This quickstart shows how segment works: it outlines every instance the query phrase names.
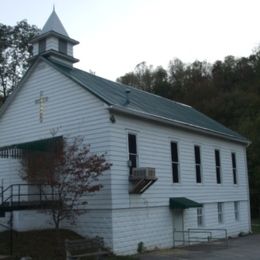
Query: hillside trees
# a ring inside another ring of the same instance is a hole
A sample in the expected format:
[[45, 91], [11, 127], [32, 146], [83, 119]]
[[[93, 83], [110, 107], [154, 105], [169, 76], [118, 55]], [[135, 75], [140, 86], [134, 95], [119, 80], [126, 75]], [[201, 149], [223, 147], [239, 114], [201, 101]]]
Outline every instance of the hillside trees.
[[[260, 134], [260, 48], [248, 57], [235, 58], [234, 56], [228, 56], [222, 61], [217, 61], [212, 64], [206, 62], [196, 61], [190, 64], [186, 64], [178, 59], [171, 60], [166, 71], [163, 67], [154, 68], [143, 63], [145, 69], [139, 70], [138, 68], [117, 79], [119, 82], [149, 91], [163, 96], [170, 99], [188, 104], [211, 117], [245, 136], [252, 142], [248, 149], [248, 163], [252, 211], [253, 215], [260, 215]], [[147, 77], [144, 75], [149, 75], [149, 81], [143, 80]], [[131, 80], [125, 76], [131, 74]]]
[[36, 26], [28, 24], [26, 20], [22, 20], [14, 26], [0, 24], [0, 106], [2, 101], [3, 102], [12, 91], [15, 87], [28, 67], [29, 65], [28, 60], [32, 55], [32, 47], [28, 42], [40, 31]]

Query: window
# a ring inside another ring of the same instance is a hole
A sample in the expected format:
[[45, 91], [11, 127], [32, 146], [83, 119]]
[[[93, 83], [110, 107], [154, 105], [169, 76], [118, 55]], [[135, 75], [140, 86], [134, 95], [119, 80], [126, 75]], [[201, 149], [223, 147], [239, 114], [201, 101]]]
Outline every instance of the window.
[[236, 155], [235, 153], [231, 153], [232, 160], [232, 164], [233, 178], [233, 183], [236, 184], [237, 184], [237, 174], [236, 159]]
[[39, 53], [41, 53], [45, 51], [46, 49], [46, 39], [43, 39], [39, 41]]
[[203, 220], [203, 207], [199, 207], [201, 208], [197, 208], [197, 223], [198, 227], [203, 226], [204, 221]]
[[221, 182], [221, 167], [220, 156], [220, 152], [219, 150], [215, 150], [215, 157], [216, 173], [216, 180], [219, 185]]
[[66, 54], [67, 54], [67, 42], [65, 40], [59, 39], [59, 52]]
[[201, 175], [201, 162], [200, 147], [196, 145], [194, 147], [195, 161], [195, 165], [196, 177], [196, 181], [197, 183], [201, 183], [202, 182]]
[[172, 167], [172, 175], [173, 183], [179, 183], [179, 167], [178, 154], [178, 150], [177, 143], [175, 142], [171, 142], [171, 151]]
[[217, 203], [218, 213], [218, 222], [219, 224], [223, 223], [223, 203], [219, 203], [221, 202]]
[[134, 134], [128, 134], [128, 142], [129, 158], [129, 164], [130, 174], [132, 174], [132, 170], [137, 167], [137, 159], [138, 157], [137, 152], [137, 148], [136, 135]]
[[236, 201], [234, 203], [234, 210], [235, 220], [238, 221], [239, 221], [239, 203], [240, 202]]

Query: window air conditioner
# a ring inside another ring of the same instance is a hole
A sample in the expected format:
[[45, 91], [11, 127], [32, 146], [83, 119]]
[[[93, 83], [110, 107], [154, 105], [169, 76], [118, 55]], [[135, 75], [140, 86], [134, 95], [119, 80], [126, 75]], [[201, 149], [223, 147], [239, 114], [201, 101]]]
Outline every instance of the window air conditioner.
[[138, 168], [133, 168], [132, 175], [132, 179], [141, 179], [152, 180], [156, 179], [155, 170], [155, 168], [145, 167], [142, 167]]

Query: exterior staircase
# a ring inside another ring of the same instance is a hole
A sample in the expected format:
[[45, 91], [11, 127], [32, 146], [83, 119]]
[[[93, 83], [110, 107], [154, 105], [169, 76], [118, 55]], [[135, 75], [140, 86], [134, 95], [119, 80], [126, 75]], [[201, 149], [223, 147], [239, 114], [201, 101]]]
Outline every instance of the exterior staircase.
[[5, 217], [5, 212], [10, 212], [22, 210], [28, 210], [43, 209], [55, 207], [60, 203], [57, 199], [57, 193], [54, 188], [49, 185], [43, 184], [13, 184], [5, 188], [0, 186], [0, 217]]
[[[10, 213], [9, 227], [5, 225], [1, 224], [0, 225], [1, 226], [9, 229], [10, 235], [10, 257], [13, 253], [13, 211], [26, 210], [35, 210], [46, 209], [55, 207], [59, 207], [61, 203], [58, 199], [57, 193], [54, 187], [44, 184], [13, 184], [5, 188], [0, 185], [0, 217], [4, 218], [6, 217], [6, 213]], [[11, 259], [4, 256], [0, 256], [0, 259]]]

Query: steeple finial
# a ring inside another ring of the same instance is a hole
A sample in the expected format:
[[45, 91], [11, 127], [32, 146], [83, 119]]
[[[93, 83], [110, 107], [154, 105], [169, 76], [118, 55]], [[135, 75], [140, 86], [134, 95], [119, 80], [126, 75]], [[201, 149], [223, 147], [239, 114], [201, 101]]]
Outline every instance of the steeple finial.
[[53, 12], [55, 12], [55, 4], [53, 4]]

